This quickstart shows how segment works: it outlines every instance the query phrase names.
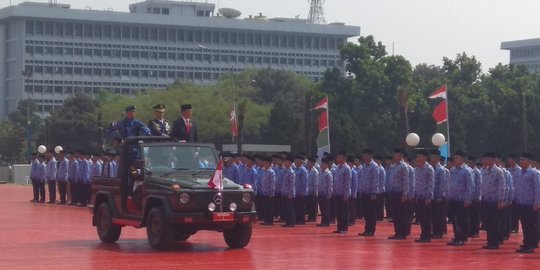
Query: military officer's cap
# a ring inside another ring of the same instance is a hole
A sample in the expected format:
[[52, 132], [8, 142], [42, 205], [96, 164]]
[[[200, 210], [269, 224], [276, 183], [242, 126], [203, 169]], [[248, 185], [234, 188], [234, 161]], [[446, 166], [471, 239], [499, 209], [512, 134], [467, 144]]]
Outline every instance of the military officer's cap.
[[130, 105], [125, 108], [125, 112], [129, 112], [137, 110], [136, 109], [135, 105]]
[[183, 104], [185, 105], [181, 105], [181, 111], [191, 110], [192, 109], [192, 105], [190, 104]]
[[429, 153], [428, 152], [428, 151], [424, 149], [420, 149], [417, 153], [417, 155], [427, 156], [425, 157], [427, 157]]
[[534, 160], [534, 156], [532, 154], [528, 153], [523, 153], [522, 155], [521, 153], [521, 158], [527, 159], [532, 161]]
[[456, 155], [461, 157], [464, 158], [467, 156], [465, 152], [461, 150], [457, 150], [459, 151], [456, 151], [454, 155], [456, 156]]
[[364, 149], [362, 153], [365, 154], [373, 155], [373, 151], [370, 149]]
[[165, 111], [165, 105], [163, 104], [158, 104], [154, 106], [153, 107], [154, 111], [163, 112]]

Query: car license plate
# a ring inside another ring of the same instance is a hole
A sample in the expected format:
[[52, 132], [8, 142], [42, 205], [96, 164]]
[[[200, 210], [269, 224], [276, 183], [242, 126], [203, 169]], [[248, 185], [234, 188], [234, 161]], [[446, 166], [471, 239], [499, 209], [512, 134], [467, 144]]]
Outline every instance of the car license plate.
[[221, 222], [234, 221], [234, 213], [232, 212], [214, 212], [213, 215], [213, 221], [217, 222]]

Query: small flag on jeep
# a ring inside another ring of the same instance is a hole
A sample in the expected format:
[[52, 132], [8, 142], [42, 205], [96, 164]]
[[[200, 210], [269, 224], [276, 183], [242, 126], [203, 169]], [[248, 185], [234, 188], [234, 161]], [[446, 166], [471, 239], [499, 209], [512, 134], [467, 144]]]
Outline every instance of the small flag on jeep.
[[223, 162], [221, 158], [215, 171], [210, 179], [208, 183], [208, 186], [213, 189], [215, 189], [222, 190], [223, 188], [222, 184], [222, 180]]

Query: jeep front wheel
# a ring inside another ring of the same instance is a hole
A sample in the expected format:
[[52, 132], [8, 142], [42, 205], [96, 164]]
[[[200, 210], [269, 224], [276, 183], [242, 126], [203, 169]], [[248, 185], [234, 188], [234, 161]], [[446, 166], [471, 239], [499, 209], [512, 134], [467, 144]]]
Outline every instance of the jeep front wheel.
[[101, 241], [105, 243], [113, 243], [118, 240], [121, 233], [121, 226], [112, 223], [112, 214], [108, 203], [101, 203], [98, 208], [96, 212], [96, 223], [97, 233]]
[[147, 235], [148, 241], [150, 245], [153, 249], [160, 250], [165, 250], [171, 247], [175, 240], [175, 228], [167, 223], [164, 212], [162, 207], [154, 207], [149, 211], [146, 224], [147, 230]]
[[227, 230], [223, 231], [224, 238], [226, 243], [230, 248], [239, 249], [243, 248], [249, 244], [251, 238], [252, 230], [252, 224], [237, 224], [234, 228]]

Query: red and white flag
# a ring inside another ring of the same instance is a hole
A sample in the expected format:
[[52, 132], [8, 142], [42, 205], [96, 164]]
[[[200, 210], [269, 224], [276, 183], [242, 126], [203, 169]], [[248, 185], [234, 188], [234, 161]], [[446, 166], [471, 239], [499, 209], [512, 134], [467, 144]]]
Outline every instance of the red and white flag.
[[443, 100], [435, 109], [432, 116], [433, 116], [434, 120], [439, 124], [445, 123], [448, 119], [447, 110], [447, 101], [445, 100]]
[[223, 166], [223, 162], [221, 158], [220, 159], [216, 169], [209, 181], [208, 184], [208, 186], [212, 189], [216, 189], [221, 190], [223, 189], [222, 178]]
[[429, 100], [430, 99], [442, 98], [446, 100], [447, 98], [447, 89], [446, 85], [443, 85], [432, 94], [429, 96]]
[[237, 121], [236, 110], [234, 106], [230, 114], [230, 127], [233, 138], [237, 137], [238, 135], [238, 125]]

